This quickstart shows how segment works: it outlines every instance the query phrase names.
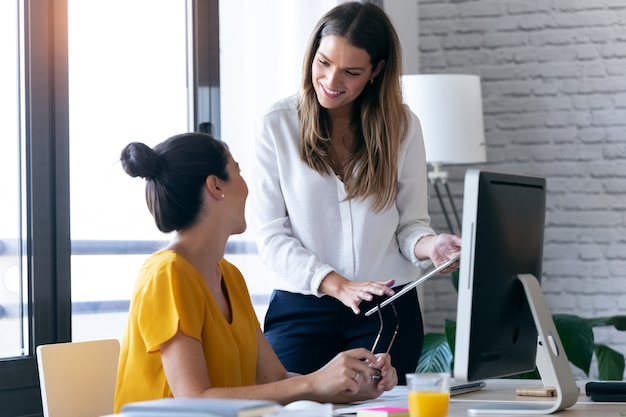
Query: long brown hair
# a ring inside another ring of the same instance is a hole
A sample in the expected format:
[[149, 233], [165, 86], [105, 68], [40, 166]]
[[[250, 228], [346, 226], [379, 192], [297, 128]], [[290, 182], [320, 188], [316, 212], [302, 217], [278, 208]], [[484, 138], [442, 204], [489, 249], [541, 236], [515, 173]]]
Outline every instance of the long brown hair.
[[352, 123], [356, 128], [353, 152], [346, 163], [347, 176], [344, 180], [348, 199], [373, 197], [372, 208], [379, 211], [394, 204], [398, 190], [398, 160], [400, 145], [408, 130], [408, 116], [403, 104], [400, 80], [402, 64], [399, 38], [390, 20], [383, 10], [371, 3], [350, 2], [337, 5], [320, 19], [309, 40], [303, 62], [302, 79], [298, 110], [300, 122], [300, 156], [304, 162], [319, 173], [332, 173], [329, 157], [331, 124], [329, 113], [318, 102], [312, 81], [312, 63], [322, 38], [329, 35], [341, 36], [351, 44], [368, 52], [373, 70], [383, 60], [385, 66], [355, 101], [353, 106]]

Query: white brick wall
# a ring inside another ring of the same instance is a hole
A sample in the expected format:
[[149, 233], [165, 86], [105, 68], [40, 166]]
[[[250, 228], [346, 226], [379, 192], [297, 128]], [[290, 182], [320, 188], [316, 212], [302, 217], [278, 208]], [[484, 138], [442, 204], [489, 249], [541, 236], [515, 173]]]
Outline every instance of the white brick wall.
[[[586, 317], [626, 314], [626, 0], [419, 0], [420, 73], [465, 73], [481, 75], [488, 161], [484, 168], [547, 177], [548, 207], [545, 239], [543, 289], [553, 313], [571, 313]], [[428, 331], [440, 331], [444, 318], [455, 318], [456, 294], [448, 279], [430, 280], [425, 289], [425, 320]], [[626, 332], [602, 329], [595, 332], [596, 339], [626, 354]], [[466, 167], [450, 167], [451, 187], [458, 209], [462, 208], [463, 175]], [[434, 195], [430, 202], [435, 227], [445, 232], [445, 223]]]

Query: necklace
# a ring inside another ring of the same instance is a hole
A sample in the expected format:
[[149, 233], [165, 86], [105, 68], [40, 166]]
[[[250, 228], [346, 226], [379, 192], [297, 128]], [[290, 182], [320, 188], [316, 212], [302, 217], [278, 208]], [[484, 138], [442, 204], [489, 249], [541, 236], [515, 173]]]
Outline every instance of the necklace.
[[342, 182], [345, 175], [345, 166], [346, 162], [350, 157], [353, 139], [352, 138], [351, 124], [348, 124], [340, 136], [340, 140], [336, 140], [336, 135], [331, 136], [331, 142], [329, 156], [329, 162], [333, 171], [338, 179]]

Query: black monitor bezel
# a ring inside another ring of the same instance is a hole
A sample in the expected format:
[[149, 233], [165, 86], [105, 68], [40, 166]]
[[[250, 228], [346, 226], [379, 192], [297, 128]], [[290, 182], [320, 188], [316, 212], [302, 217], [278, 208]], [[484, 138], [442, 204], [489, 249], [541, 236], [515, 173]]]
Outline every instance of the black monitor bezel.
[[[512, 375], [531, 371], [536, 367], [537, 331], [523, 287], [517, 278], [518, 274], [533, 274], [540, 282], [542, 271], [546, 202], [546, 179], [539, 177], [471, 169], [466, 172], [464, 196], [461, 263], [459, 273], [456, 334], [455, 339], [454, 374], [456, 379], [464, 381], [475, 381]], [[513, 248], [524, 244], [524, 253], [515, 252]]]

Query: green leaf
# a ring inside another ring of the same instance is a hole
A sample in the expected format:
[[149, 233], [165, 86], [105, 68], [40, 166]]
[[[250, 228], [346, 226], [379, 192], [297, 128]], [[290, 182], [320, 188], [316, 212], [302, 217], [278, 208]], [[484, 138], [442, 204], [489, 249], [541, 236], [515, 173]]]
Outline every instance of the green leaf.
[[584, 372], [588, 377], [594, 350], [594, 337], [592, 328], [588, 320], [574, 315], [562, 314], [554, 314], [553, 318], [556, 328], [569, 361]]
[[450, 274], [450, 276], [451, 282], [456, 291], [458, 292], [459, 271], [458, 269], [454, 271]]
[[452, 320], [446, 319], [444, 321], [444, 333], [449, 347], [451, 351], [452, 358], [450, 364], [451, 372], [454, 368], [454, 358], [455, 346], [456, 326], [456, 322]]
[[612, 326], [621, 331], [626, 331], [626, 316], [621, 315], [617, 316], [605, 317], [586, 319], [592, 327], [608, 326]]
[[[594, 340], [593, 327], [606, 326], [612, 326], [621, 331], [626, 331], [626, 316], [615, 316], [586, 319], [578, 316], [565, 314], [554, 314], [553, 319], [566, 354], [571, 364], [582, 370], [588, 377], [594, 352], [597, 359], [599, 379], [604, 380], [622, 380], [624, 372], [626, 368], [624, 355], [604, 345], [595, 345]], [[444, 334], [437, 334], [431, 333], [425, 335], [423, 348], [416, 372], [452, 372], [454, 358], [456, 322], [445, 318], [444, 325]], [[536, 369], [528, 373], [520, 374], [508, 378], [538, 378], [539, 374]], [[458, 273], [453, 273], [452, 282], [456, 289], [458, 284]]]
[[421, 373], [426, 372], [451, 372], [452, 353], [444, 335], [436, 333], [429, 333], [424, 336], [424, 342], [421, 355], [417, 366], [416, 371]]
[[455, 346], [456, 326], [456, 322], [452, 320], [446, 319], [444, 319], [444, 331], [448, 345], [449, 345], [451, 352], [455, 352]]
[[604, 345], [598, 344], [595, 347], [595, 352], [598, 364], [599, 380], [612, 380], [621, 381], [623, 377], [625, 366], [625, 362], [624, 355]]

